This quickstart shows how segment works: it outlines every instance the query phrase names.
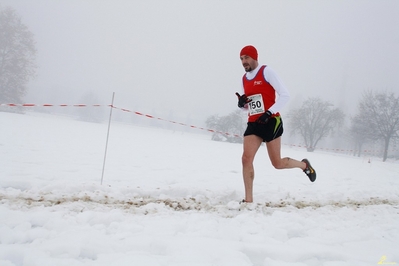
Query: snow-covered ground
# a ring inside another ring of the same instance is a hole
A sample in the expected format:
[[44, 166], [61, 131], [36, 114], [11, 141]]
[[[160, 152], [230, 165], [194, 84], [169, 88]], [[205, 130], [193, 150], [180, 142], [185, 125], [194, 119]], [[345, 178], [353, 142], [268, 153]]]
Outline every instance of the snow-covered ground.
[[399, 164], [393, 161], [384, 163], [378, 158], [360, 158], [317, 151], [309, 153], [299, 148], [283, 147], [282, 155], [298, 159], [308, 157], [319, 174], [314, 184], [299, 170], [274, 170], [269, 161], [265, 147], [261, 147], [255, 162], [255, 203], [243, 205], [237, 204], [243, 197], [243, 184], [241, 174], [241, 145], [211, 141], [209, 136], [196, 129], [186, 132], [130, 125], [112, 122], [103, 185], [101, 179], [107, 129], [107, 124], [97, 124], [77, 121], [70, 118], [29, 112], [25, 115], [0, 112], [0, 266], [107, 265], [195, 266], [298, 265], [370, 265], [399, 263]]

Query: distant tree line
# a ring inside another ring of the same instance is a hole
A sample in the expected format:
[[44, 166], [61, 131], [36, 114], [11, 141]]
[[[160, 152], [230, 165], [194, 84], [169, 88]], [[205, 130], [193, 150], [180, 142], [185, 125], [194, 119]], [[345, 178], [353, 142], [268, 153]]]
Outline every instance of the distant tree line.
[[[357, 113], [354, 117], [350, 117], [350, 127], [347, 133], [350, 137], [351, 141], [355, 147], [355, 152], [359, 157], [365, 144], [380, 142], [384, 143], [382, 157], [384, 162], [388, 157], [388, 151], [391, 144], [399, 139], [399, 97], [392, 92], [380, 92], [366, 91], [363, 94], [358, 107]], [[324, 101], [319, 98], [309, 98], [302, 103], [301, 107], [291, 110], [287, 116], [290, 122], [291, 132], [295, 135], [299, 135], [305, 144], [308, 152], [313, 152], [321, 140], [330, 136], [339, 129], [344, 129], [345, 113], [328, 101]], [[224, 117], [212, 116], [207, 119], [206, 123], [208, 127], [218, 130], [242, 135], [245, 129], [245, 119], [243, 120], [240, 109]], [[220, 141], [237, 142], [237, 138], [233, 138], [226, 136], [220, 136], [220, 134], [214, 134], [211, 139]]]

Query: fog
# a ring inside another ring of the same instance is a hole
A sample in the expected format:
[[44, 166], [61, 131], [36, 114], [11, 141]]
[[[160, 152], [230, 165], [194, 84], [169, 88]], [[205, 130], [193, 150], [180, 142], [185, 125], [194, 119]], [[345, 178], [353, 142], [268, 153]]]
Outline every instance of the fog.
[[109, 104], [115, 91], [115, 106], [152, 114], [174, 114], [178, 117], [189, 117], [202, 122], [211, 114], [227, 114], [237, 109], [235, 92], [241, 90], [241, 79], [244, 71], [239, 58], [240, 48], [251, 43], [258, 49], [260, 63], [269, 65], [275, 70], [287, 87], [293, 97], [283, 111], [283, 115], [309, 97], [318, 97], [332, 102], [350, 114], [355, 111], [362, 92], [367, 89], [398, 91], [399, 77], [399, 1], [363, 1], [269, 1], [205, 0], [197, 1], [175, 0], [166, 1], [160, 0], [139, 1], [121, 0], [110, 1], [88, 0], [0, 0], [0, 5], [13, 7], [35, 36], [38, 68], [36, 78], [29, 82], [25, 102], [38, 103], [77, 103], [89, 92], [94, 92], [101, 104]]

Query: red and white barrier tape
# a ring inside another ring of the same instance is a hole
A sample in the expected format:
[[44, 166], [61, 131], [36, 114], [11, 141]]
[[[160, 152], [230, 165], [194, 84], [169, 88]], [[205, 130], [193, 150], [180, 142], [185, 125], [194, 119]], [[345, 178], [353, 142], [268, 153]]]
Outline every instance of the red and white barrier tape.
[[96, 107], [100, 107], [102, 106], [111, 107], [111, 105], [106, 105], [94, 104], [90, 105], [86, 104], [71, 104], [73, 105], [65, 104], [35, 104], [29, 103], [19, 104], [10, 103], [6, 104], [0, 104], [0, 106], [17, 107], [58, 107], [91, 107], [89, 106]]
[[0, 104], [0, 106], [17, 107], [99, 107], [103, 106], [107, 107], [111, 107], [115, 109], [118, 109], [124, 112], [134, 113], [134, 114], [142, 116], [153, 119], [169, 122], [171, 123], [189, 127], [214, 133], [219, 133], [228, 136], [232, 136], [242, 138], [242, 136], [236, 134], [232, 134], [227, 132], [223, 132], [211, 129], [206, 129], [202, 127], [198, 127], [194, 125], [189, 125], [184, 123], [172, 121], [157, 117], [155, 117], [151, 115], [142, 113], [137, 111], [133, 111], [128, 109], [116, 107], [112, 105], [108, 105], [92, 104], [93, 105], [85, 104], [37, 104], [29, 103], [19, 104], [10, 103], [6, 104]]
[[[332, 152], [351, 153], [359, 152], [359, 150], [351, 149], [346, 149], [330, 148], [316, 147], [317, 150], [332, 151]], [[360, 150], [361, 152], [366, 153], [381, 153], [385, 151], [381, 150]], [[307, 149], [309, 147], [305, 145], [285, 144], [282, 144], [284, 145], [292, 147], [305, 148]], [[396, 149], [391, 149], [393, 150], [388, 150], [391, 152], [399, 151]]]
[[168, 122], [175, 124], [177, 124], [188, 127], [206, 131], [214, 133], [219, 133], [228, 136], [232, 136], [240, 138], [242, 138], [242, 136], [241, 135], [233, 134], [227, 132], [223, 132], [211, 129], [207, 129], [193, 125], [189, 125], [184, 123], [168, 120], [150, 115], [141, 113], [142, 112], [133, 111], [123, 108], [112, 106], [113, 108], [118, 109], [124, 112], [134, 113], [134, 114], [147, 117], [148, 118], [155, 119]]
[[[110, 104], [109, 105], [91, 104], [35, 104], [29, 103], [19, 104], [9, 103], [7, 104], [0, 104], [0, 106], [17, 107], [76, 107], [111, 107], [115, 109], [118, 109], [124, 112], [133, 113], [137, 115], [142, 116], [149, 118], [158, 120], [189, 127], [213, 133], [217, 133], [228, 136], [233, 136], [238, 138], [242, 138], [241, 135], [218, 131], [219, 130], [207, 129], [205, 128], [174, 121], [168, 120], [139, 112], [137, 111], [132, 111], [128, 109], [116, 107]], [[317, 150], [321, 150], [346, 153], [347, 152], [355, 153], [353, 152], [359, 152], [359, 150], [349, 149], [344, 149], [322, 148], [317, 147]], [[367, 153], [382, 153], [382, 150], [363, 150], [360, 152]], [[308, 148], [306, 145], [284, 144], [291, 147]], [[394, 150], [388, 150], [391, 151], [397, 151], [396, 149]]]

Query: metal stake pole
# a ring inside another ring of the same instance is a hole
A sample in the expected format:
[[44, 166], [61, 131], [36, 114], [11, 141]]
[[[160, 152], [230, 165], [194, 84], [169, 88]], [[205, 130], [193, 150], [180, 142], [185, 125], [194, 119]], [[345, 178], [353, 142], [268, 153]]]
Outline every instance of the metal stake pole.
[[105, 151], [103, 164], [101, 180], [101, 185], [103, 184], [103, 180], [105, 168], [106, 158], [107, 154], [108, 142], [110, 129], [112, 113], [114, 101], [115, 92], [113, 92], [112, 101], [110, 111], [108, 127], [106, 140]]

